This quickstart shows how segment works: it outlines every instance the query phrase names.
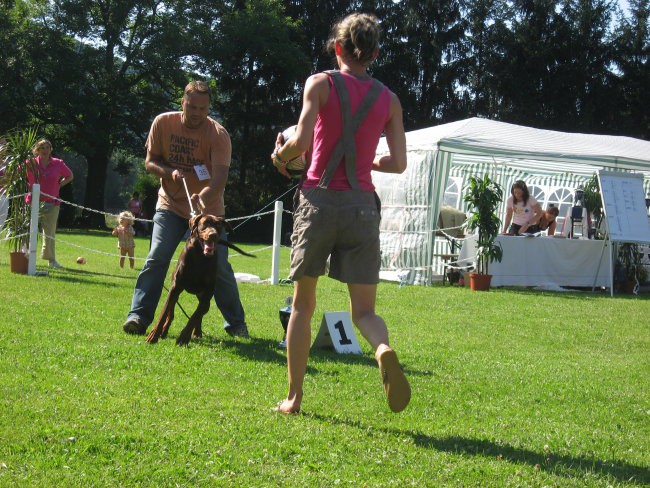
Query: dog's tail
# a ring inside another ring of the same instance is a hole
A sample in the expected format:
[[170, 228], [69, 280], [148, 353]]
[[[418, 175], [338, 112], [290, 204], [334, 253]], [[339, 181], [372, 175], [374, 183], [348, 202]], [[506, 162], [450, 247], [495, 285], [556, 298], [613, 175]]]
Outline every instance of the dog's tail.
[[256, 258], [257, 257], [244, 251], [235, 245], [229, 242], [221, 240], [219, 240], [219, 244], [227, 246], [227, 247], [232, 249], [243, 255], [250, 257]]

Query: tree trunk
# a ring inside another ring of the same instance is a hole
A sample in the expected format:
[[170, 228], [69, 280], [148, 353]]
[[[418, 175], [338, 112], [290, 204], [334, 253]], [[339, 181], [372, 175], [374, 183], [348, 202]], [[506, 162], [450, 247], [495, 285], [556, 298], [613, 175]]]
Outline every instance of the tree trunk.
[[105, 184], [108, 165], [110, 155], [107, 147], [97, 147], [94, 155], [85, 155], [88, 163], [88, 170], [85, 195], [84, 200], [84, 210], [81, 217], [82, 225], [92, 228], [105, 228], [105, 219], [103, 215], [94, 211], [104, 211]]

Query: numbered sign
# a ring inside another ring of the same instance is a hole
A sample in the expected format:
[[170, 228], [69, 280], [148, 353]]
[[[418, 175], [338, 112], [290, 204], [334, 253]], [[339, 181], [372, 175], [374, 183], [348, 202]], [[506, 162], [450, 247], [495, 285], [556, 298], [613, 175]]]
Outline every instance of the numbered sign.
[[348, 312], [328, 312], [324, 314], [319, 331], [313, 343], [313, 347], [333, 347], [338, 353], [347, 354], [360, 354], [362, 353]]
[[205, 164], [203, 165], [194, 165], [194, 168], [197, 175], [198, 179], [202, 181], [210, 179], [210, 174]]

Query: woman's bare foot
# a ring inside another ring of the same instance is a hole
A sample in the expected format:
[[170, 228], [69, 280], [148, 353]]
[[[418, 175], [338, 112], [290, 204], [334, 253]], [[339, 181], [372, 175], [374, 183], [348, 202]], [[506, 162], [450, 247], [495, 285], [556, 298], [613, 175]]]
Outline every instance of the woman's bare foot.
[[375, 355], [379, 368], [381, 374], [386, 396], [390, 409], [394, 412], [400, 412], [405, 409], [409, 402], [411, 397], [411, 391], [409, 383], [404, 374], [395, 352], [388, 346], [383, 344], [378, 347]]
[[300, 412], [300, 406], [297, 402], [287, 399], [278, 403], [272, 410], [287, 415], [296, 414]]

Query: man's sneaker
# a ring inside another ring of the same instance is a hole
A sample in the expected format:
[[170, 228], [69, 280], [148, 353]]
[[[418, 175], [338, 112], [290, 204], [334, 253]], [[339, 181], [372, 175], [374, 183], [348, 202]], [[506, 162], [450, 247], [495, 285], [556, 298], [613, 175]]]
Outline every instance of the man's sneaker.
[[123, 326], [123, 331], [129, 334], [140, 335], [145, 335], [147, 327], [137, 318], [127, 319]]
[[49, 263], [49, 267], [58, 268], [62, 268], [62, 266], [55, 260], [50, 260]]
[[224, 329], [228, 335], [232, 337], [236, 337], [249, 338], [248, 328], [246, 324], [241, 324], [243, 325], [231, 326]]

